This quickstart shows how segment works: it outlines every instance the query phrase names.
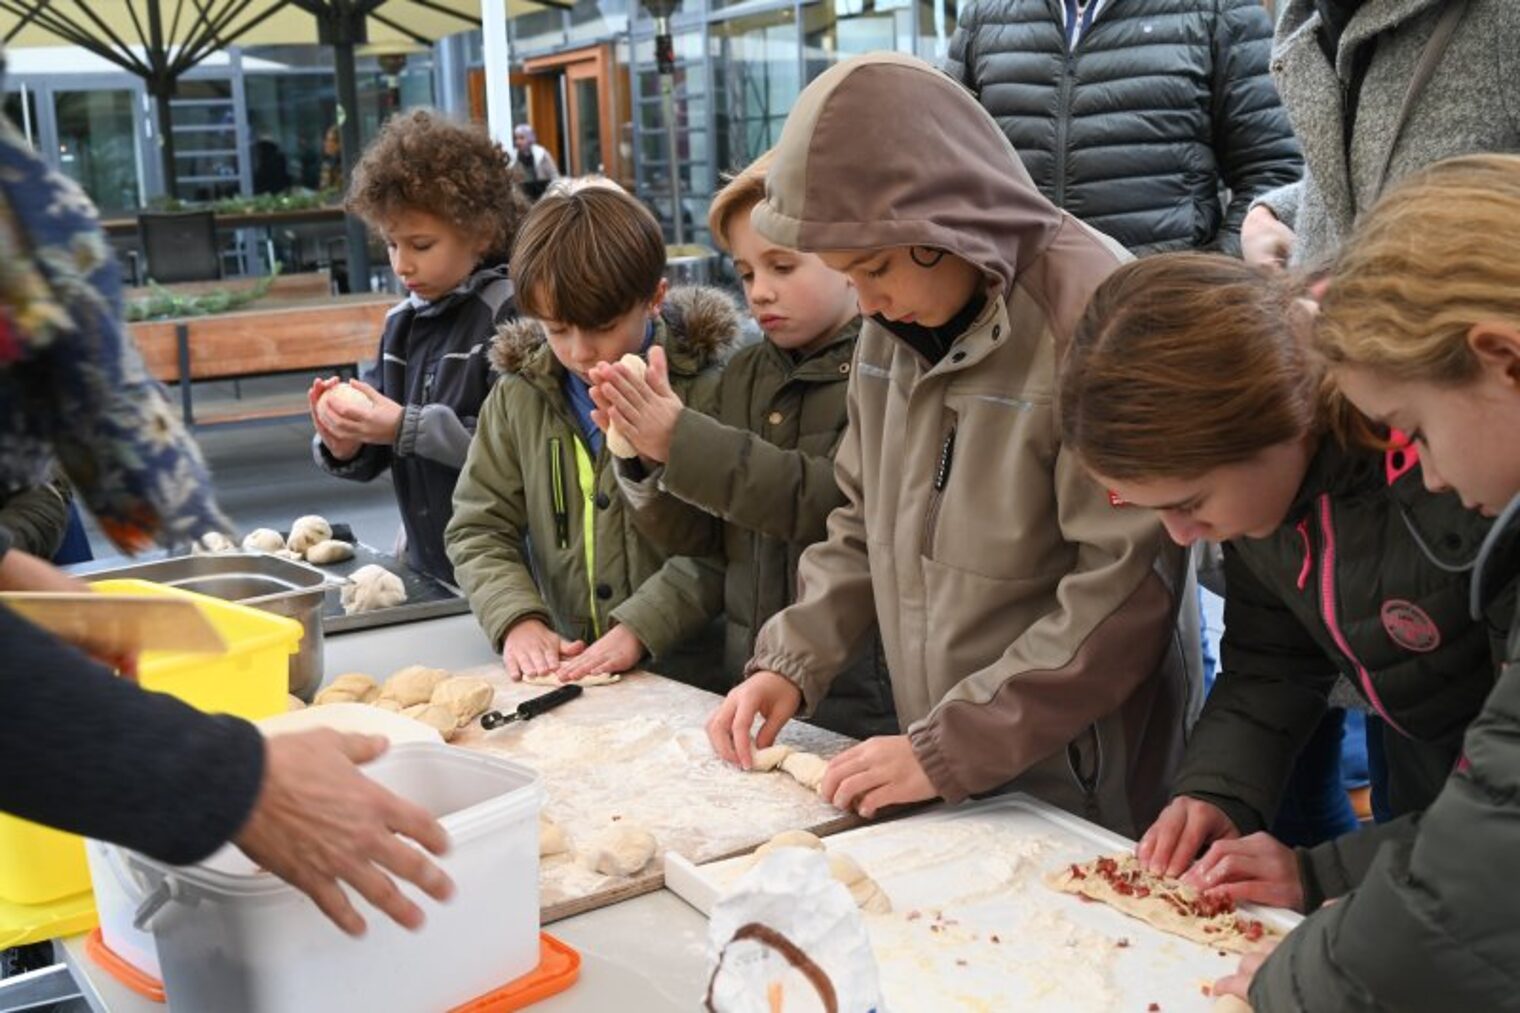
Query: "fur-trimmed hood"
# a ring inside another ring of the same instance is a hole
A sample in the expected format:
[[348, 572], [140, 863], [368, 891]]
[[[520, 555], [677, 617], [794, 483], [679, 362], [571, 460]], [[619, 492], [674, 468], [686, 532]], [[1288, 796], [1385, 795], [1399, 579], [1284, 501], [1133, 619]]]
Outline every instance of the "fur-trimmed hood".
[[[662, 308], [654, 340], [666, 348], [672, 372], [679, 375], [693, 375], [714, 364], [723, 361], [736, 345], [740, 331], [740, 311], [733, 298], [721, 289], [705, 286], [686, 286], [670, 289]], [[557, 363], [548, 347], [546, 333], [540, 321], [530, 317], [520, 317], [500, 326], [490, 352], [491, 364], [501, 373], [536, 374], [556, 371]]]

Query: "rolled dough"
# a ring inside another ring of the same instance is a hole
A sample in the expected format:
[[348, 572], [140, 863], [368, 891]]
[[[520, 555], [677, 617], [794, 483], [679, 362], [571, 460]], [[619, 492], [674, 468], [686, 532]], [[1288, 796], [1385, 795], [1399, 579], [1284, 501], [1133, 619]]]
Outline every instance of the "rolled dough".
[[[606, 431], [606, 443], [609, 450], [614, 456], [625, 459], [630, 459], [638, 456], [638, 451], [627, 441], [615, 423], [610, 423]], [[647, 363], [636, 354], [628, 353], [619, 360], [620, 364], [636, 377], [643, 378], [647, 371]]]
[[591, 840], [581, 856], [582, 864], [596, 872], [610, 876], [633, 876], [641, 872], [653, 857], [657, 846], [656, 838], [647, 831], [634, 826], [617, 826], [601, 832]]
[[[623, 676], [619, 673], [597, 673], [574, 681], [578, 685], [589, 687], [609, 685], [620, 682]], [[565, 684], [555, 675], [551, 673], [544, 675], [524, 676], [521, 681], [527, 685], [557, 687]]]

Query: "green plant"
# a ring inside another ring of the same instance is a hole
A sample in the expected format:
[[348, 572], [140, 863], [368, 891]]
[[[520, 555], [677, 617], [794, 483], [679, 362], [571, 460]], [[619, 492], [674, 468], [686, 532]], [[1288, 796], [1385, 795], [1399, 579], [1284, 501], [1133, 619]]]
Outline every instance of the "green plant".
[[250, 197], [232, 197], [208, 203], [195, 203], [164, 197], [154, 199], [151, 203], [152, 209], [171, 212], [201, 210], [211, 210], [219, 214], [240, 214], [306, 210], [338, 205], [342, 193], [336, 188], [318, 191], [295, 188], [276, 194], [262, 194]]
[[129, 302], [126, 307], [126, 320], [136, 322], [218, 314], [235, 311], [263, 298], [268, 294], [282, 266], [277, 262], [272, 273], [262, 277], [250, 288], [234, 290], [220, 289], [194, 294], [181, 294], [170, 291], [151, 279], [148, 283], [150, 295]]

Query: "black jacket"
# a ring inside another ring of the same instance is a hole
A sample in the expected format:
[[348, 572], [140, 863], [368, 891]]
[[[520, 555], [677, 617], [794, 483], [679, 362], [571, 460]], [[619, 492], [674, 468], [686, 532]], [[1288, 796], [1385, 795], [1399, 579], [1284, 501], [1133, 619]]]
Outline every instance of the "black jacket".
[[443, 533], [452, 515], [452, 496], [483, 403], [496, 377], [487, 356], [498, 325], [516, 315], [512, 284], [504, 266], [479, 270], [455, 291], [432, 303], [409, 299], [395, 306], [387, 317], [376, 367], [366, 373], [366, 382], [405, 407], [405, 415], [394, 445], [365, 445], [353, 459], [338, 462], [316, 437], [313, 452], [319, 465], [336, 476], [361, 481], [370, 481], [391, 468], [406, 538], [406, 561], [411, 567], [453, 584], [453, 568], [444, 550]]
[[[1359, 887], [1336, 904], [1320, 909], [1284, 939], [1254, 976], [1249, 997], [1253, 1010], [1355, 1013], [1377, 1010], [1520, 1010], [1520, 893], [1514, 882], [1514, 856], [1520, 852], [1520, 619], [1517, 615], [1510, 636], [1505, 667], [1465, 736], [1462, 762], [1407, 839], [1389, 841], [1377, 853]], [[1520, 500], [1517, 496], [1486, 541], [1474, 575], [1473, 612], [1482, 616], [1500, 604], [1499, 591], [1520, 572]]]
[[1299, 178], [1302, 168], [1299, 149], [1268, 72], [1272, 26], [1260, 0], [1108, 0], [1070, 54], [1066, 49], [1061, 0], [975, 0], [962, 14], [943, 69], [972, 90], [1001, 126], [1040, 190], [1056, 204], [1139, 254], [1206, 247], [1238, 254], [1240, 224], [1255, 196]]
[[[1498, 596], [1481, 622], [1467, 614], [1473, 564], [1491, 522], [1463, 508], [1455, 494], [1427, 492], [1418, 463], [1403, 451], [1346, 450], [1327, 440], [1318, 451], [1285, 523], [1265, 539], [1240, 539], [1225, 545], [1226, 596], [1222, 670], [1193, 733], [1174, 791], [1216, 803], [1245, 834], [1263, 828], [1273, 818], [1294, 759], [1325, 710], [1331, 688], [1342, 674], [1395, 729], [1435, 750], [1448, 746], [1454, 763], [1462, 734], [1494, 685], [1514, 600], [1512, 591]], [[1424, 808], [1440, 784], [1423, 796], [1409, 790], [1401, 812]]]
[[167, 695], [145, 692], [4, 608], [0, 608], [0, 747], [0, 812], [125, 846], [172, 864], [197, 862], [228, 841], [244, 825], [257, 797], [263, 777], [264, 741], [254, 726], [237, 718], [206, 715]]

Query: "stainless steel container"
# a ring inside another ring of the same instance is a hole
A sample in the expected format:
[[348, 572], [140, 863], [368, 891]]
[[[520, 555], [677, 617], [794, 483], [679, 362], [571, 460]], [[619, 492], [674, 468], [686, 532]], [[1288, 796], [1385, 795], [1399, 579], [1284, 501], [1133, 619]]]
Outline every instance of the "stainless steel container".
[[326, 589], [337, 582], [313, 566], [260, 553], [230, 553], [169, 558], [80, 574], [89, 580], [127, 578], [146, 580], [242, 604], [298, 620], [304, 629], [299, 651], [290, 663], [289, 692], [307, 701], [321, 683], [323, 672], [323, 606]]

